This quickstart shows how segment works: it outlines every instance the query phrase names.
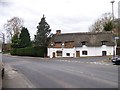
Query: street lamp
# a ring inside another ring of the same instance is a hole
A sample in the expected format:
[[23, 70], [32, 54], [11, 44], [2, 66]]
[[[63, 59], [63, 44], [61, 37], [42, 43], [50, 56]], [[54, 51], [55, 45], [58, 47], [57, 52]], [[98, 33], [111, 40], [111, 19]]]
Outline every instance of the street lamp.
[[112, 3], [112, 12], [113, 22], [114, 20], [114, 6], [113, 5], [115, 1], [111, 1], [110, 3]]
[[[112, 5], [112, 15], [113, 21], [112, 19], [113, 25], [114, 28], [114, 6], [113, 5], [115, 1], [114, 0], [110, 2]], [[114, 38], [115, 44], [113, 52], [113, 56], [116, 56], [116, 50], [117, 44], [115, 36]]]
[[63, 50], [64, 52], [63, 47], [64, 49], [64, 43], [62, 43], [62, 57], [64, 55]]

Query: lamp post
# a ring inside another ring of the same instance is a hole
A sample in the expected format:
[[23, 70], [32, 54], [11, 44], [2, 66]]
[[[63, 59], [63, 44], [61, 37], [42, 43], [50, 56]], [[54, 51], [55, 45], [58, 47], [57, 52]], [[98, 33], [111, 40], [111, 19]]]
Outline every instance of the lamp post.
[[[113, 26], [114, 28], [114, 5], [113, 5], [115, 1], [114, 0], [110, 2], [112, 5], [112, 17], [113, 19], [112, 18]], [[113, 56], [116, 56], [116, 49], [117, 43], [116, 42], [116, 38], [114, 36], [115, 45], [113, 49]]]
[[62, 43], [62, 56], [64, 56], [63, 50], [64, 51], [63, 49], [64, 47], [64, 43]]
[[114, 6], [113, 5], [115, 1], [113, 1], [109, 2], [112, 4], [112, 11], [113, 23], [114, 21]]

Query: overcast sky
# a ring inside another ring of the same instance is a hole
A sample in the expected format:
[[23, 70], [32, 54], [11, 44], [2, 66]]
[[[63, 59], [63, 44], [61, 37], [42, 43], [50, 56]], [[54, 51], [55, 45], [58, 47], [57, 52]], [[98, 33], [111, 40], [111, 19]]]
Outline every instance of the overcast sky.
[[[5, 5], [1, 5], [0, 3], [0, 30], [4, 31], [3, 26], [4, 24], [14, 16], [22, 18], [24, 21], [24, 26], [27, 27], [31, 35], [32, 40], [34, 36], [35, 33], [36, 35], [37, 28], [36, 28], [41, 19], [44, 13], [46, 20], [50, 26], [52, 30], [52, 33], [55, 33], [57, 29], [58, 30], [62, 30], [62, 33], [81, 32], [86, 32], [88, 31], [90, 26], [104, 13], [109, 12], [111, 12], [112, 3], [111, 5], [110, 1], [112, 0], [7, 0], [5, 1], [10, 3], [5, 3]], [[115, 0], [114, 7], [115, 18], [116, 17], [118, 17], [118, 4], [119, 0]], [[2, 0], [4, 1], [6, 0]]]

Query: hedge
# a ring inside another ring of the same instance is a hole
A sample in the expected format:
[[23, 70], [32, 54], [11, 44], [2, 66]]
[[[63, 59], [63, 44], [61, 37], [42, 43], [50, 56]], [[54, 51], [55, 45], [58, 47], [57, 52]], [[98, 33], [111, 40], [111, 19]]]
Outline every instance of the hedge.
[[27, 47], [25, 48], [19, 48], [11, 50], [11, 55], [25, 56], [29, 56], [40, 57], [45, 57], [47, 53], [47, 48], [45, 47]]

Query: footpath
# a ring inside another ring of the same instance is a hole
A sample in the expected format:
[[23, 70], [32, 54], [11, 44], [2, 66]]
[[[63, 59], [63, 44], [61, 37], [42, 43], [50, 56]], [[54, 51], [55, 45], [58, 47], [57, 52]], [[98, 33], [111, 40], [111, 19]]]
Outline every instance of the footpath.
[[8, 65], [6, 63], [5, 68], [5, 73], [4, 77], [2, 81], [2, 86], [3, 90], [5, 88], [32, 88], [32, 85], [31, 87], [30, 82], [29, 84], [26, 78], [25, 80], [25, 77], [21, 74], [12, 68]]

